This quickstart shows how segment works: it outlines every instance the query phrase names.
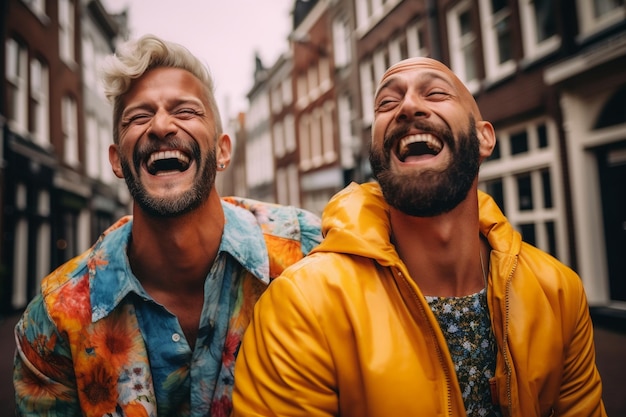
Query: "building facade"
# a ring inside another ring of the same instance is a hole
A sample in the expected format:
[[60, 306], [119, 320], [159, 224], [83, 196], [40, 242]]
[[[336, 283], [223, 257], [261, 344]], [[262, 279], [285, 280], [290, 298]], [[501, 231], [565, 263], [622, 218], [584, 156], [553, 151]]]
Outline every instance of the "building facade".
[[[3, 118], [3, 188], [0, 294], [3, 310], [20, 310], [39, 290], [39, 281], [54, 268], [89, 247], [109, 219], [125, 211], [125, 202], [103, 170], [104, 137], [111, 138], [111, 119], [93, 119], [103, 113], [102, 95], [98, 96], [91, 88], [92, 71], [83, 69], [84, 63], [93, 66], [102, 53], [112, 52], [114, 38], [118, 35], [118, 26], [97, 1], [60, 0], [56, 1], [35, 0], [31, 1], [9, 0], [2, 3], [2, 50], [0, 114]], [[83, 56], [83, 48], [86, 44], [89, 56]], [[83, 45], [83, 28], [88, 32]]]
[[493, 156], [482, 164], [478, 186], [492, 195], [525, 240], [550, 253], [580, 273], [591, 305], [609, 314], [626, 310], [626, 161], [626, 8], [624, 0], [546, 0], [529, 2], [517, 0], [338, 0], [294, 1], [293, 30], [288, 39], [293, 54], [294, 114], [295, 118], [302, 206], [320, 214], [329, 197], [351, 181], [366, 181], [372, 179], [368, 159], [375, 87], [387, 66], [410, 56], [430, 56], [449, 65], [475, 96], [484, 118], [495, 126], [498, 142]]

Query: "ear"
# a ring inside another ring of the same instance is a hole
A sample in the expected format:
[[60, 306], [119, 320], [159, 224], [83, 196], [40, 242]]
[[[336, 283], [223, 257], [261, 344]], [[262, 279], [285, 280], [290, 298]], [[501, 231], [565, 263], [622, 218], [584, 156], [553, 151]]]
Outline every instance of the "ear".
[[480, 162], [484, 161], [487, 158], [491, 155], [496, 144], [496, 138], [494, 129], [491, 123], [486, 121], [476, 121], [476, 129], [479, 141]]
[[119, 155], [119, 146], [115, 144], [111, 144], [109, 147], [109, 160], [113, 171], [115, 175], [119, 178], [124, 178], [123, 172], [121, 166]]
[[[216, 151], [217, 167], [218, 171], [224, 170], [228, 166], [230, 162], [231, 158], [232, 145], [230, 137], [226, 134], [222, 134], [218, 139], [216, 146]], [[225, 168], [220, 168], [222, 166]]]

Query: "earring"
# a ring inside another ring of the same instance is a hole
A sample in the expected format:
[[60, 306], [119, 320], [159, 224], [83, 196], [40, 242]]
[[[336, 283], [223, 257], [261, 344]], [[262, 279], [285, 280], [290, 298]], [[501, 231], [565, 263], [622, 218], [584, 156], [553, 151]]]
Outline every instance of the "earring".
[[225, 167], [225, 164], [221, 163], [220, 165], [219, 163], [219, 168], [222, 169], [226, 168]]

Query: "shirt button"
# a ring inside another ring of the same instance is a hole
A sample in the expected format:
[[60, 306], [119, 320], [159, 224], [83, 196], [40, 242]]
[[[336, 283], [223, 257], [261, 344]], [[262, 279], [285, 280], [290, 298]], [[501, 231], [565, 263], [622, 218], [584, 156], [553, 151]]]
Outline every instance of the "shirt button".
[[172, 333], [172, 340], [175, 342], [179, 342], [181, 338], [181, 337], [178, 333], [174, 333], [173, 335]]

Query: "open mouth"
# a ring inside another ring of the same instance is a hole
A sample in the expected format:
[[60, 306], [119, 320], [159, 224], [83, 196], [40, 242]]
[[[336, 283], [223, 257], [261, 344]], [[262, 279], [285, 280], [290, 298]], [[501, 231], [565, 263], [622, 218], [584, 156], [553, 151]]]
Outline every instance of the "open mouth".
[[431, 134], [417, 134], [402, 138], [399, 142], [397, 149], [397, 155], [399, 160], [405, 163], [409, 157], [419, 157], [427, 155], [437, 156], [443, 148], [442, 142]]
[[173, 172], [184, 172], [190, 167], [190, 158], [179, 150], [169, 150], [167, 151], [160, 151], [152, 153], [149, 158], [147, 164], [147, 171], [152, 175], [161, 175]]

